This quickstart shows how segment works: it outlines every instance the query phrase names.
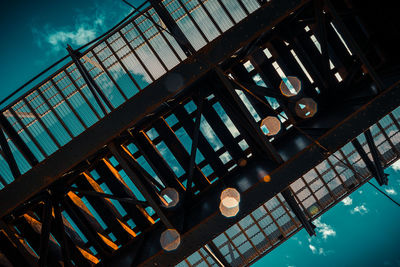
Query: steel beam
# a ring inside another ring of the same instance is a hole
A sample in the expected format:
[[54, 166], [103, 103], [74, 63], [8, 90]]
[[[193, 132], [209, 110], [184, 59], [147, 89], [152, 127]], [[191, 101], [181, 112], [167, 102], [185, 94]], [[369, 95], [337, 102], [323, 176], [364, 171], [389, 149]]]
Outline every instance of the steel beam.
[[[108, 160], [104, 159], [96, 166], [96, 170], [111, 192], [112, 194], [124, 197], [131, 198], [137, 198], [125, 182], [120, 174], [113, 166]], [[120, 202], [121, 206], [125, 209], [136, 225], [140, 231], [144, 231], [146, 229], [150, 226], [154, 224], [154, 221], [142, 205], [135, 205], [129, 204], [125, 202]]]
[[359, 45], [354, 39], [352, 35], [348, 30], [341, 18], [332, 4], [330, 0], [324, 0], [328, 12], [332, 15], [334, 23], [343, 36], [345, 38], [350, 49], [360, 60], [367, 70], [372, 79], [381, 92], [384, 88], [384, 84], [381, 78], [374, 69], [361, 49]]
[[314, 0], [314, 9], [316, 20], [316, 34], [319, 40], [321, 52], [321, 56], [319, 62], [321, 67], [322, 75], [332, 91], [335, 87], [335, 81], [333, 81], [333, 77], [330, 68], [330, 58], [328, 48], [327, 31], [327, 27], [326, 16], [324, 12], [324, 3], [323, 5], [324, 0]]
[[76, 192], [82, 195], [87, 196], [91, 196], [108, 199], [112, 199], [116, 200], [120, 202], [124, 202], [136, 205], [138, 204], [141, 205], [147, 205], [145, 201], [141, 201], [133, 198], [123, 197], [119, 197], [114, 195], [102, 193], [94, 191], [92, 191], [82, 190], [77, 188], [71, 187], [71, 191]]
[[69, 244], [67, 243], [67, 239], [62, 219], [62, 215], [59, 202], [55, 202], [57, 203], [54, 203], [54, 220], [56, 227], [54, 228], [56, 228], [55, 232], [59, 235], [57, 239], [59, 240], [62, 252], [64, 266], [68, 266], [67, 267], [71, 266], [70, 258], [71, 260], [70, 253]]
[[[124, 223], [121, 215], [114, 206], [109, 199], [104, 197], [112, 197], [112, 195], [104, 194], [99, 184], [86, 173], [83, 173], [79, 178], [75, 180], [75, 184], [82, 190], [74, 190], [75, 192], [78, 191], [80, 196], [84, 195], [93, 208], [119, 241], [119, 244], [124, 244], [128, 242], [136, 236], [135, 232], [134, 232]], [[137, 204], [137, 202], [133, 201], [133, 205]]]
[[79, 229], [83, 232], [85, 236], [98, 252], [100, 257], [108, 257], [113, 249], [107, 244], [104, 241], [100, 236], [100, 231], [101, 227], [100, 226], [93, 216], [88, 210], [86, 206], [79, 200], [80, 204], [79, 206], [75, 204], [73, 198], [77, 198], [77, 196], [72, 196], [72, 198], [67, 198], [61, 202], [63, 206], [72, 219], [77, 225]]
[[142, 131], [133, 136], [134, 143], [146, 159], [152, 168], [165, 185], [169, 186], [174, 188], [181, 194], [185, 192], [185, 188], [178, 179], [172, 169], [161, 155], [152, 142], [145, 133]]
[[[218, 156], [210, 144], [205, 137], [203, 133], [200, 132], [198, 138], [198, 149], [215, 172], [219, 177], [223, 177], [226, 173], [226, 169]], [[192, 116], [188, 114], [188, 113], [183, 106], [174, 109], [174, 114], [178, 119], [180, 123], [190, 137], [194, 140], [194, 135], [196, 127], [195, 123], [193, 120]], [[205, 103], [203, 103], [203, 108], [202, 116], [205, 116]], [[199, 106], [199, 102], [193, 97], [193, 101]], [[217, 128], [221, 128], [219, 124]], [[209, 124], [211, 122], [207, 120]]]
[[4, 152], [4, 157], [10, 169], [12, 174], [15, 179], [21, 175], [20, 171], [17, 164], [14, 156], [11, 150], [3, 131], [0, 126], [0, 144], [3, 154]]
[[7, 235], [4, 231], [0, 230], [0, 265], [5, 267], [22, 266], [31, 266], [24, 258], [19, 252], [17, 248], [11, 241]]
[[388, 185], [388, 175], [384, 173], [384, 169], [381, 162], [380, 157], [381, 157], [378, 148], [377, 148], [369, 128], [364, 134], [366, 138], [367, 143], [372, 155], [373, 160], [379, 180], [385, 185]]
[[377, 181], [380, 186], [384, 185], [385, 181], [383, 177], [381, 176], [380, 175], [374, 162], [370, 160], [370, 159], [360, 143], [357, 139], [354, 139], [352, 142], [353, 145], [357, 151], [360, 155], [362, 159], [366, 165], [368, 169], [373, 175]]
[[13, 245], [17, 250], [19, 254], [25, 261], [28, 265], [29, 266], [34, 267], [38, 266], [38, 258], [34, 252], [33, 251], [31, 247], [29, 247], [25, 240], [18, 235], [14, 228], [2, 220], [0, 220], [0, 230], [5, 232], [4, 233]]
[[165, 226], [169, 229], [175, 228], [165, 213], [161, 208], [160, 204], [161, 204], [160, 200], [154, 191], [154, 189], [149, 187], [149, 185], [143, 180], [145, 171], [141, 170], [141, 166], [139, 165], [128, 151], [120, 146], [112, 143], [108, 146], [110, 150], [119, 163], [122, 167], [128, 176], [137, 187], [139, 191], [140, 191], [159, 217]]
[[290, 189], [289, 188], [281, 192], [282, 195], [286, 201], [293, 212], [299, 220], [310, 236], [312, 236], [316, 235], [315, 230], [315, 225], [314, 225], [308, 220], [306, 216], [297, 203]]
[[[80, 59], [77, 52], [73, 50], [71, 46], [68, 45], [67, 50], [74, 63], [78, 70], [78, 71], [83, 78], [87, 86], [94, 97], [98, 105], [102, 111], [104, 115], [107, 115], [107, 110], [103, 103], [104, 102], [109, 109], [113, 111], [113, 108], [111, 104], [100, 88], [91, 76], [85, 67], [80, 60]], [[99, 95], [103, 101], [102, 103], [100, 99], [99, 100]]]
[[48, 198], [45, 203], [44, 208], [43, 206], [42, 223], [40, 241], [40, 251], [39, 266], [41, 267], [45, 267], [47, 264], [47, 258], [49, 249], [50, 233], [51, 226], [52, 220], [52, 202], [50, 198]]
[[[189, 154], [174, 132], [167, 123], [164, 119], [160, 119], [155, 121], [153, 125], [156, 130], [160, 135], [165, 143], [169, 148], [179, 163], [184, 169], [186, 173], [186, 177], [188, 177], [190, 170], [189, 171], [190, 161], [190, 156]], [[193, 166], [193, 182], [197, 189], [201, 190], [207, 187], [210, 183], [206, 176], [202, 172], [198, 166], [195, 163]]]
[[277, 151], [267, 139], [265, 135], [262, 132], [259, 126], [255, 122], [251, 115], [242, 101], [236, 92], [234, 88], [229, 80], [222, 71], [221, 69], [214, 69], [218, 77], [222, 82], [225, 93], [224, 91], [221, 96], [225, 95], [226, 99], [229, 99], [228, 102], [230, 101], [239, 108], [237, 113], [238, 117], [243, 117], [242, 121], [247, 129], [249, 134], [259, 146], [264, 153], [269, 156], [270, 159], [278, 164], [282, 163], [283, 161], [281, 157]]
[[35, 166], [38, 162], [38, 161], [32, 152], [25, 143], [17, 132], [4, 115], [2, 112], [0, 115], [0, 124], [3, 129], [6, 133], [8, 137], [12, 140], [15, 145], [26, 159], [29, 163], [31, 166]]
[[195, 122], [195, 126], [194, 130], [192, 143], [191, 148], [190, 159], [188, 169], [187, 187], [185, 193], [185, 200], [189, 197], [191, 196], [192, 190], [192, 184], [195, 167], [195, 162], [198, 146], [199, 137], [200, 131], [200, 124], [202, 115], [203, 103], [203, 98], [201, 98], [197, 107]]
[[[212, 100], [210, 101], [205, 100], [203, 104], [204, 105], [203, 110], [203, 115], [212, 128], [220, 139], [224, 146], [235, 161], [238, 162], [245, 157], [245, 154], [227, 127], [220, 127], [225, 123], [214, 108]], [[194, 97], [193, 100], [198, 105], [198, 100]], [[201, 149], [205, 146], [200, 145]], [[244, 137], [241, 133], [241, 137], [245, 138]], [[219, 158], [216, 159], [220, 162]], [[206, 141], [208, 145], [208, 141]]]
[[195, 53], [195, 50], [191, 44], [170, 14], [166, 9], [161, 0], [149, 0], [149, 1], [155, 10], [158, 15], [166, 26], [181, 48], [184, 52], [186, 56], [189, 56]]
[[[155, 242], [159, 237], [161, 231], [156, 229], [143, 245], [147, 248], [141, 257], [142, 266], [177, 264], [184, 258], [189, 256], [220, 233], [224, 231], [271, 198], [283, 190], [302, 175], [324, 160], [327, 156], [318, 144], [312, 143], [280, 166], [269, 173], [271, 181], [266, 183], [256, 180], [241, 194], [241, 202], [239, 214], [233, 219], [227, 219], [218, 213], [218, 199], [220, 192], [211, 190], [197, 202], [202, 203], [190, 210], [187, 215], [193, 229], [181, 236], [181, 244], [176, 251], [164, 253]], [[318, 139], [319, 144], [332, 152], [336, 151], [345, 144], [351, 141], [399, 105], [400, 101], [400, 89], [397, 85], [387, 89], [334, 127]], [[264, 165], [257, 165], [247, 171], [243, 170], [241, 174], [227, 179], [232, 183], [246, 178], [256, 176], [250, 171], [256, 167], [260, 167]], [[115, 256], [121, 260], [129, 258], [129, 246], [120, 249]]]
[[[272, 97], [275, 98], [282, 100], [283, 98], [281, 93], [279, 93], [271, 88], [260, 86], [254, 83], [252, 84], [244, 82], [243, 82], [239, 79], [238, 83], [239, 83], [244, 87], [249, 90], [253, 93], [262, 98], [266, 96]], [[231, 81], [231, 84], [235, 86], [236, 85], [234, 81]], [[265, 99], [265, 103], [266, 103], [269, 105], [267, 101]], [[263, 107], [266, 108], [266, 106]]]
[[87, 266], [92, 265], [98, 262], [98, 260], [85, 246], [83, 241], [68, 222], [62, 215], [61, 207], [60, 198], [54, 200], [54, 224], [52, 224], [52, 233], [57, 240], [60, 244], [64, 266], [72, 266], [71, 260], [73, 260], [76, 265], [81, 266]]
[[[9, 185], [0, 192], [0, 203], [8, 203], [0, 206], [0, 217], [4, 216], [25, 201], [57, 180], [65, 173], [109, 142], [114, 137], [137, 122], [147, 114], [154, 111], [164, 102], [210, 71], [211, 66], [193, 59], [181, 64], [174, 68], [173, 73], [179, 73], [183, 80], [181, 87], [174, 92], [168, 91], [164, 86], [169, 78], [169, 74], [164, 75], [134, 97], [119, 107], [107, 116], [58, 150], [54, 154]], [[305, 4], [309, 0], [282, 0], [268, 3], [257, 10], [250, 16], [214, 40], [208, 45], [197, 52], [198, 57], [206, 58], [208, 62], [215, 64], [234, 54], [237, 50], [254, 40], [264, 32], [273, 27], [296, 10]]]

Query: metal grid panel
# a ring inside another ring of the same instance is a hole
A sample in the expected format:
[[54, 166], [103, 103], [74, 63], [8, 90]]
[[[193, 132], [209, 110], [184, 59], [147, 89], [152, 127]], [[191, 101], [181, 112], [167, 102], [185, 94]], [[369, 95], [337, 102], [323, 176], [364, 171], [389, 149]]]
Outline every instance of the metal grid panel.
[[218, 0], [164, 0], [163, 3], [164, 5], [192, 45], [197, 50], [198, 50], [235, 24], [246, 17], [249, 13], [254, 11], [260, 7], [256, 0], [244, 1], [245, 2], [234, 0], [230, 1]]
[[[278, 194], [217, 237], [212, 241], [230, 265], [235, 266], [244, 266], [259, 257], [264, 255], [286, 240], [292, 235], [302, 228], [300, 223], [280, 194]], [[318, 165], [292, 183], [288, 188], [293, 192], [297, 202], [308, 218], [314, 219], [321, 215], [371, 178], [371, 174], [352, 144], [348, 143]], [[381, 159], [386, 167], [400, 158], [399, 148], [400, 144], [400, 107], [384, 117], [377, 123], [370, 127], [376, 145], [381, 153]], [[176, 266], [196, 266], [206, 263], [201, 258], [194, 264], [190, 264], [186, 261], [189, 257]], [[362, 140], [365, 149], [365, 139], [362, 134], [357, 138]], [[368, 156], [372, 157], [369, 151]]]
[[[105, 96], [112, 108], [116, 108], [184, 60], [186, 56], [174, 38], [167, 32], [161, 19], [152, 7], [147, 3], [141, 7], [141, 11], [126, 22], [122, 28], [114, 31], [102, 41], [89, 49], [81, 56], [80, 60]], [[100, 105], [104, 105], [104, 99], [98, 102], [74, 64], [68, 64], [6, 108], [1, 111], [34, 155], [38, 161], [42, 161], [106, 115], [102, 111]], [[239, 1], [201, 0], [182, 1], [178, 0], [172, 0], [163, 2], [179, 26], [195, 48], [199, 49], [214, 39], [249, 14], [260, 7], [256, 0]], [[18, 166], [22, 173], [26, 172], [32, 167], [25, 160], [9, 137], [8, 142], [17, 161]], [[2, 187], [16, 179], [11, 174], [4, 157], [0, 155], [1, 167]], [[106, 112], [112, 111], [106, 106]]]

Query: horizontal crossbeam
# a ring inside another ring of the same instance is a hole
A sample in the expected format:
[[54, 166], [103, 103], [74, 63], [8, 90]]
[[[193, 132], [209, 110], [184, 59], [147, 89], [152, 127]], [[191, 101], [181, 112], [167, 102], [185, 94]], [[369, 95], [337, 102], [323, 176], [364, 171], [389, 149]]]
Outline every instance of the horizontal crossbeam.
[[[5, 204], [0, 206], [0, 217], [2, 217], [61, 177], [65, 173], [109, 142], [115, 137], [148, 114], [154, 112], [161, 104], [175, 95], [206, 74], [211, 68], [210, 64], [203, 63], [217, 64], [233, 54], [245, 45], [256, 39], [263, 32], [273, 27], [296, 10], [309, 1], [306, 0], [284, 0], [272, 2], [260, 8], [250, 16], [197, 52], [197, 58], [204, 58], [201, 62], [193, 58], [186, 60], [184, 64], [179, 65], [171, 72], [163, 76], [92, 127], [61, 148], [50, 157], [40, 164], [36, 166], [9, 185], [0, 192], [0, 202]], [[177, 72], [182, 78], [182, 86], [174, 92], [167, 90], [164, 85], [168, 83], [171, 74], [175, 76]]]
[[[158, 227], [148, 236], [143, 245], [146, 248], [141, 256], [143, 266], [176, 264], [209, 242], [218, 234], [222, 232], [257, 208], [278, 193], [284, 190], [299, 177], [324, 160], [328, 155], [321, 149], [320, 144], [333, 153], [365, 131], [373, 124], [397, 107], [400, 102], [400, 88], [396, 86], [391, 86], [358, 110], [349, 116], [318, 139], [319, 145], [314, 142], [270, 173], [270, 183], [261, 182], [257, 179], [249, 180], [249, 177], [257, 176], [255, 169], [265, 167], [261, 161], [257, 163], [233, 177], [229, 177], [230, 184], [238, 187], [245, 179], [248, 186], [241, 194], [240, 212], [233, 220], [228, 220], [218, 212], [218, 198], [221, 191], [211, 190], [200, 199], [197, 207], [188, 211], [187, 218], [191, 225], [191, 231], [183, 234], [181, 238], [182, 242], [176, 251], [166, 253], [156, 246], [162, 229]], [[129, 260], [130, 256], [129, 246], [118, 250], [114, 258]]]

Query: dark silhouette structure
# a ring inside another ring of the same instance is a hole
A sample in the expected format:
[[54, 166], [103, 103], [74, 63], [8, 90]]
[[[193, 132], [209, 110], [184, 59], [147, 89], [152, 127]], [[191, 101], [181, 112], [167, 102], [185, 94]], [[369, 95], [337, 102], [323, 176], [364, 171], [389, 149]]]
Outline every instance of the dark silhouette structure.
[[304, 227], [311, 236], [315, 233], [312, 221], [373, 177], [383, 186], [389, 181], [384, 169], [400, 157], [400, 150], [399, 27], [396, 11], [391, 1], [320, 0], [149, 0], [103, 36], [78, 50], [68, 46], [68, 62], [32, 88], [24, 87], [2, 102], [0, 142], [0, 264], [11, 266], [245, 266], [263, 256]]

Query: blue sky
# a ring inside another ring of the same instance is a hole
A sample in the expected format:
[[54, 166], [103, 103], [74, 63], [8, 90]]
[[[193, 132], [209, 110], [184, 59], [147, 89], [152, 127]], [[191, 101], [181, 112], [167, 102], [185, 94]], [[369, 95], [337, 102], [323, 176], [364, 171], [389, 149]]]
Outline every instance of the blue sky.
[[[294, 266], [298, 267], [315, 266], [400, 266], [400, 232], [399, 228], [400, 216], [400, 208], [390, 201], [370, 185], [366, 184], [338, 204], [315, 221], [317, 235], [311, 238], [304, 229], [253, 265], [253, 267], [269, 266], [280, 267]], [[400, 162], [396, 162], [392, 167], [385, 169], [389, 175], [389, 185], [381, 188], [395, 200], [400, 201]], [[376, 185], [375, 180], [370, 180]]]
[[[4, 32], [0, 44], [0, 58], [3, 62], [0, 66], [0, 77], [3, 85], [0, 91], [0, 99], [2, 99], [36, 74], [66, 54], [65, 46], [68, 42], [75, 48], [84, 44], [107, 30], [129, 13], [131, 9], [119, 0], [99, 0], [41, 1], [3, 0], [0, 15], [0, 25]], [[400, 231], [397, 226], [400, 219], [400, 209], [367, 184], [321, 217], [316, 223], [318, 235], [309, 239], [307, 233], [303, 230], [255, 264], [253, 266], [400, 266]], [[393, 168], [389, 168], [390, 178], [389, 186], [385, 187], [385, 191], [400, 202], [400, 163]], [[136, 0], [129, 1], [137, 6], [142, 1]]]
[[[0, 13], [0, 25], [3, 30], [0, 45], [0, 58], [3, 63], [0, 67], [0, 77], [2, 84], [0, 91], [0, 100], [44, 69], [67, 54], [66, 49], [67, 43], [76, 49], [109, 29], [131, 12], [131, 8], [119, 0], [78, 0], [60, 1], [40, 0], [36, 1], [18, 0], [3, 0]], [[130, 0], [132, 4], [138, 6], [143, 0]]]

